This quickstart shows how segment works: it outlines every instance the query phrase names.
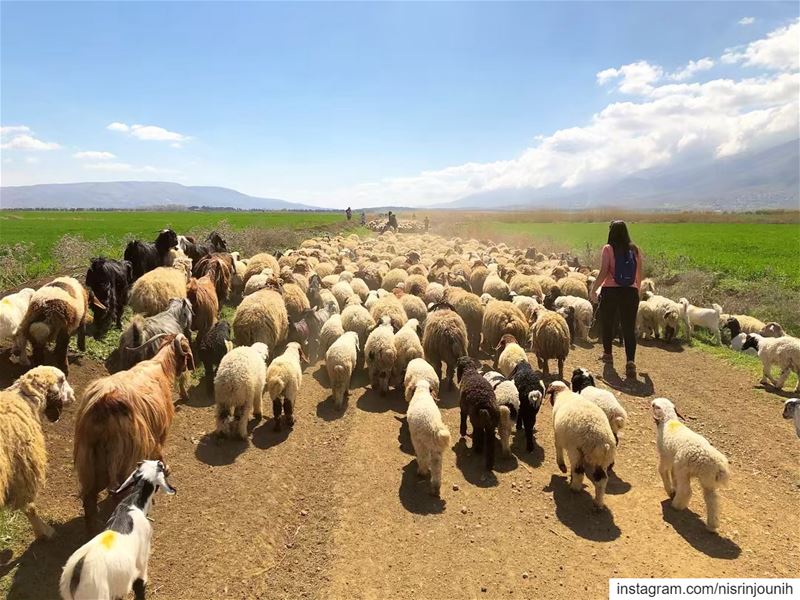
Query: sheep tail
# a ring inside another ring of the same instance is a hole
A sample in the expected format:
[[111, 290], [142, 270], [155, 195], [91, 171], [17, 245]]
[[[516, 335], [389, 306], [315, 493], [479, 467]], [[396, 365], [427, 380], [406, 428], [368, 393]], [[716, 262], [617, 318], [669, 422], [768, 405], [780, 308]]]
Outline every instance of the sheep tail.
[[270, 399], [274, 401], [276, 399], [282, 394], [286, 386], [286, 384], [282, 377], [274, 377], [267, 382], [267, 390], [270, 396]]
[[451, 439], [449, 430], [444, 426], [443, 426], [435, 432], [435, 440], [437, 445], [441, 450], [445, 450], [450, 444]]
[[[28, 329], [28, 335], [38, 344], [44, 344], [49, 340], [52, 332], [50, 325], [46, 322], [42, 321], [37, 321], [32, 323], [31, 323]], [[24, 331], [21, 327], [20, 331]]]

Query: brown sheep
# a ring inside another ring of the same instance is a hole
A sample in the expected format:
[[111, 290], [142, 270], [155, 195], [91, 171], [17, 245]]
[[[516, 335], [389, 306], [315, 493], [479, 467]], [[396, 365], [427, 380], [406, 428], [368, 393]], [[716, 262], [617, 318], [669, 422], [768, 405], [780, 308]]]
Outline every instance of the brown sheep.
[[246, 297], [238, 307], [234, 316], [233, 326], [236, 345], [245, 345], [249, 346], [257, 342], [265, 343], [268, 347], [270, 356], [275, 356], [277, 347], [285, 343], [288, 335], [289, 322], [288, 315], [282, 295], [273, 289], [263, 288]]
[[556, 285], [560, 288], [562, 295], [579, 297], [588, 300], [589, 295], [587, 285], [579, 279], [575, 277], [564, 277], [558, 281]]
[[389, 294], [377, 300], [370, 310], [370, 314], [376, 323], [380, 323], [383, 316], [389, 316], [391, 320], [391, 325], [396, 332], [407, 322], [408, 318], [401, 302], [395, 295]]
[[519, 273], [512, 277], [509, 284], [510, 289], [518, 295], [522, 295], [537, 298], [540, 302], [544, 296], [543, 291], [539, 283], [535, 277]]
[[174, 266], [168, 267], [159, 267], [142, 275], [134, 284], [131, 290], [129, 303], [133, 311], [148, 316], [152, 316], [167, 309], [172, 298], [186, 298], [186, 285], [189, 278], [180, 263], [176, 262]]
[[233, 256], [228, 253], [213, 253], [202, 258], [193, 266], [192, 277], [200, 278], [207, 274], [214, 283], [215, 287], [216, 295], [220, 303], [225, 302], [228, 298], [231, 290], [232, 282], [232, 277], [235, 270]]
[[569, 328], [565, 319], [559, 314], [540, 306], [533, 313], [533, 324], [530, 332], [531, 350], [536, 354], [539, 366], [545, 375], [549, 374], [548, 361], [553, 358], [558, 361], [559, 380], [564, 380], [563, 366], [570, 349], [571, 340]]
[[432, 306], [428, 316], [422, 342], [425, 358], [432, 367], [441, 383], [442, 377], [442, 363], [446, 363], [447, 371], [446, 381], [448, 390], [453, 389], [453, 379], [458, 359], [467, 355], [468, 345], [468, 333], [463, 320], [449, 303], [443, 302]]
[[192, 306], [193, 315], [191, 329], [198, 332], [197, 340], [202, 340], [217, 321], [220, 308], [213, 280], [208, 274], [198, 279], [193, 277], [188, 282], [186, 288], [186, 296]]
[[482, 262], [478, 262], [478, 264], [473, 267], [470, 277], [470, 285], [473, 293], [477, 294], [479, 297], [483, 292], [483, 285], [485, 280], [489, 273], [488, 269]]
[[482, 327], [484, 312], [484, 307], [477, 295], [456, 287], [445, 288], [445, 293], [444, 297], [445, 301], [451, 304], [464, 322], [468, 333], [468, 352], [470, 356], [476, 357], [480, 348]]
[[260, 273], [266, 268], [272, 269], [273, 274], [277, 274], [280, 273], [280, 268], [277, 259], [269, 253], [259, 253], [250, 258], [247, 264], [247, 268], [243, 277], [243, 285], [246, 285], [247, 281], [253, 276]]
[[311, 306], [307, 296], [300, 285], [293, 283], [286, 283], [283, 287], [283, 298], [290, 321], [294, 322], [302, 319], [305, 312], [309, 310]]
[[135, 467], [138, 461], [149, 459], [163, 460], [164, 443], [175, 412], [172, 397], [172, 389], [176, 379], [180, 378], [181, 397], [186, 398], [185, 375], [195, 367], [189, 341], [184, 335], [165, 336], [163, 345], [154, 358], [139, 363], [129, 370], [95, 380], [85, 390], [76, 416], [74, 446], [74, 462], [79, 482], [87, 530], [91, 533], [96, 527], [97, 495], [104, 489], [114, 489], [120, 485]]
[[487, 352], [491, 354], [504, 334], [510, 334], [519, 340], [528, 340], [529, 328], [526, 317], [520, 309], [510, 302], [493, 300], [485, 307], [482, 324], [483, 344]]

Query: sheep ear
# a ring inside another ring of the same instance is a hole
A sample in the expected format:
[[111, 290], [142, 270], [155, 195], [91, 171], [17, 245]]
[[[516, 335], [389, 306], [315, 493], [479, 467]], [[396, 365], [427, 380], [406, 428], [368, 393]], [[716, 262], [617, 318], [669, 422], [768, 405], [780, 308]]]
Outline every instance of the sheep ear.
[[111, 494], [118, 495], [133, 485], [141, 479], [141, 474], [137, 465], [137, 467], [129, 477], [116, 489], [111, 491]]

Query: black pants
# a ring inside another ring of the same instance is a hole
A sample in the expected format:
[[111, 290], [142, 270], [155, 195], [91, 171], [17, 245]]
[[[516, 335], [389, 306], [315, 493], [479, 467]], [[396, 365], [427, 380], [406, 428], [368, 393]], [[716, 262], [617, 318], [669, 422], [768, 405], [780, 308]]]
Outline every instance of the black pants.
[[602, 339], [605, 354], [612, 354], [612, 342], [615, 334], [617, 322], [621, 323], [627, 361], [635, 361], [636, 345], [635, 327], [639, 301], [639, 293], [637, 288], [632, 287], [606, 287], [602, 289], [599, 309], [602, 328]]

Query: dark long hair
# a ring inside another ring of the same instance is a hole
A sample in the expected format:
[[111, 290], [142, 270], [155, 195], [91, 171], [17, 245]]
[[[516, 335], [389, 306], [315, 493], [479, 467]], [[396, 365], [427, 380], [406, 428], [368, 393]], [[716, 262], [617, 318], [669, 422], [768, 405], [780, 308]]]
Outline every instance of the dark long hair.
[[621, 220], [615, 220], [610, 223], [607, 243], [611, 246], [615, 255], [620, 255], [630, 250], [637, 251], [636, 247], [632, 242], [625, 222]]

